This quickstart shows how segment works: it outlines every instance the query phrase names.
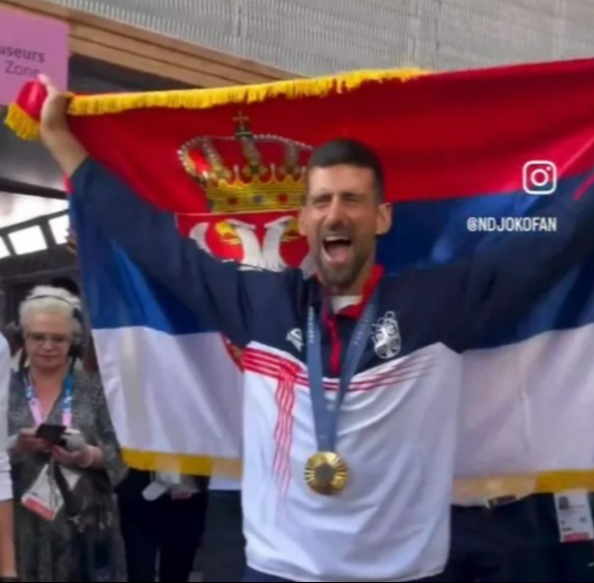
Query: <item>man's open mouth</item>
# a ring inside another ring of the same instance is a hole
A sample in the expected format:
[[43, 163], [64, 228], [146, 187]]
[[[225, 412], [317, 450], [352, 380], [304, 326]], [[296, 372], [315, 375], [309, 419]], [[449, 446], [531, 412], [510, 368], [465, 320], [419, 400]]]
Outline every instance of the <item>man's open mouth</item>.
[[343, 263], [349, 259], [352, 248], [352, 241], [350, 238], [342, 236], [328, 236], [323, 239], [323, 249], [327, 260], [333, 263]]

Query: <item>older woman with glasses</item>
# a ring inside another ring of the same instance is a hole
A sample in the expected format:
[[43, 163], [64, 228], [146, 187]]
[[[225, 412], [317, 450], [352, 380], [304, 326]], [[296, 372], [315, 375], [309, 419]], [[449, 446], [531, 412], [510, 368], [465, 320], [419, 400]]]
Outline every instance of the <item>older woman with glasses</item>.
[[19, 577], [24, 581], [60, 582], [98, 580], [125, 581], [123, 551], [114, 504], [113, 488], [124, 476], [126, 469], [119, 457], [119, 449], [98, 375], [90, 375], [75, 368], [75, 363], [82, 355], [83, 326], [79, 299], [64, 289], [42, 286], [34, 289], [20, 306], [19, 319], [24, 342], [24, 348], [19, 373], [14, 375], [9, 402], [9, 431], [11, 435], [11, 459], [14, 486], [16, 537]]

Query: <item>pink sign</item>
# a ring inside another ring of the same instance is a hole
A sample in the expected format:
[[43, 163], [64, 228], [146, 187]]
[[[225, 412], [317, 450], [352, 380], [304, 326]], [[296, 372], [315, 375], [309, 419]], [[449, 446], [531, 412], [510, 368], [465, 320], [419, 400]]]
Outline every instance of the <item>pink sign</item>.
[[66, 89], [68, 80], [69, 36], [68, 24], [57, 20], [35, 16], [12, 10], [0, 8], [0, 105], [7, 105], [15, 99], [24, 83], [35, 78], [40, 73], [48, 74], [60, 88]]

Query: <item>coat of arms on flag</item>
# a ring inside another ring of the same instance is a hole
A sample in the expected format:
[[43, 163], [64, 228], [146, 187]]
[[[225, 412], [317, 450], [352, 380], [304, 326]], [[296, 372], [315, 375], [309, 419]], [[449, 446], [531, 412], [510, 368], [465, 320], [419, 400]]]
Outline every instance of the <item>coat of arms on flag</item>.
[[181, 232], [194, 239], [202, 249], [225, 260], [236, 260], [247, 268], [281, 270], [289, 266], [303, 266], [307, 264], [307, 244], [299, 233], [296, 218], [303, 199], [306, 163], [313, 147], [284, 137], [267, 134], [254, 134], [250, 127], [249, 119], [240, 112], [235, 119], [237, 126], [233, 136], [199, 136], [183, 144], [179, 151], [179, 157], [184, 169], [196, 182], [208, 202], [209, 212], [200, 214], [178, 214], [177, 219]]

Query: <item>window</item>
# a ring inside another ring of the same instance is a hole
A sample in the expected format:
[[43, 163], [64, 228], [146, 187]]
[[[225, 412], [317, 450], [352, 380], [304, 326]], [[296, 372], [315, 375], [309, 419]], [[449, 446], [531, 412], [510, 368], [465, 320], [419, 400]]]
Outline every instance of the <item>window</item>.
[[10, 256], [10, 253], [3, 239], [1, 237], [0, 240], [0, 259], [2, 259]]
[[49, 224], [53, 237], [57, 245], [65, 244], [67, 241], [68, 232], [70, 224], [69, 223], [69, 218], [67, 214], [53, 218], [49, 220]]
[[15, 231], [9, 234], [10, 239], [15, 251], [19, 255], [21, 255], [38, 251], [45, 250], [47, 246], [45, 238], [41, 229], [39, 226], [34, 226]]

